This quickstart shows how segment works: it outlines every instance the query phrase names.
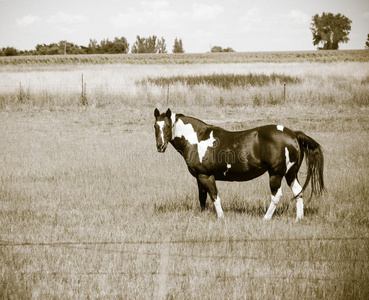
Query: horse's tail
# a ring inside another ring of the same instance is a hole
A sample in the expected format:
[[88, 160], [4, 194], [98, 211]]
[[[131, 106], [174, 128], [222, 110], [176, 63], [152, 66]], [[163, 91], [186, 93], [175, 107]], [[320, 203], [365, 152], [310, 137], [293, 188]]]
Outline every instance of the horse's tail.
[[324, 158], [322, 149], [320, 145], [314, 140], [300, 131], [296, 131], [295, 134], [299, 144], [301, 152], [300, 156], [301, 162], [305, 154], [306, 159], [307, 173], [307, 177], [303, 187], [302, 192], [306, 189], [311, 180], [311, 194], [308, 200], [309, 202], [311, 199], [313, 194], [316, 196], [320, 196], [325, 191], [323, 174], [324, 168]]

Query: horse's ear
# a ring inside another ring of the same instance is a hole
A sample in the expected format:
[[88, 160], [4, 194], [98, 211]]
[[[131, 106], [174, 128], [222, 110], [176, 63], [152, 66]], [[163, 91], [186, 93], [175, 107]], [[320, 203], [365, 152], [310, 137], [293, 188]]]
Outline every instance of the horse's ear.
[[166, 112], [166, 117], [170, 118], [171, 116], [171, 111], [168, 107], [168, 110]]
[[160, 114], [159, 110], [156, 108], [155, 108], [154, 112], [154, 116], [157, 118]]

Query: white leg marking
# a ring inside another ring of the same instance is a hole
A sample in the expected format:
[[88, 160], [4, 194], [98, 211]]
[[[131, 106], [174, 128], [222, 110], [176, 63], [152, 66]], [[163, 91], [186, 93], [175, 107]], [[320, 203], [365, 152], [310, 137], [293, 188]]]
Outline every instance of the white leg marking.
[[298, 182], [296, 178], [291, 185], [291, 187], [293, 194], [296, 198], [297, 195], [296, 206], [296, 210], [297, 214], [296, 218], [296, 222], [301, 219], [302, 219], [304, 214], [303, 211], [303, 199], [301, 195], [299, 195], [302, 190], [302, 188], [300, 184]]
[[283, 125], [282, 125], [277, 125], [277, 130], [282, 131], [283, 133], [284, 127]]
[[296, 222], [302, 219], [303, 219], [304, 214], [303, 209], [304, 205], [303, 204], [303, 200], [301, 197], [297, 199], [296, 206], [297, 211]]
[[292, 184], [291, 187], [292, 191], [294, 196], [298, 195], [302, 190], [302, 188], [300, 184], [298, 183], [297, 179], [295, 179]]
[[295, 162], [291, 162], [290, 159], [289, 152], [287, 147], [285, 147], [285, 151], [286, 163], [286, 173], [287, 173], [289, 169], [293, 166]]
[[184, 124], [182, 120], [178, 119], [174, 129], [173, 139], [176, 137], [180, 137], [178, 138], [184, 137], [190, 144], [195, 145], [195, 143], [198, 147], [199, 160], [201, 164], [203, 158], [205, 155], [208, 148], [209, 147], [213, 147], [214, 143], [216, 140], [213, 136], [213, 131], [210, 132], [210, 135], [208, 139], [203, 141], [198, 141], [197, 133], [194, 130], [193, 126], [190, 124]]
[[278, 203], [282, 195], [282, 188], [280, 187], [277, 192], [275, 196], [272, 195], [271, 198], [271, 203], [269, 207], [267, 212], [264, 217], [264, 220], [270, 220], [276, 208], [276, 206]]
[[217, 214], [218, 218], [224, 218], [224, 214], [222, 209], [219, 196], [218, 195], [215, 201], [214, 200], [214, 204]]
[[158, 121], [157, 123], [159, 127], [162, 139], [163, 145], [164, 143], [164, 135], [163, 130], [165, 122], [163, 121]]

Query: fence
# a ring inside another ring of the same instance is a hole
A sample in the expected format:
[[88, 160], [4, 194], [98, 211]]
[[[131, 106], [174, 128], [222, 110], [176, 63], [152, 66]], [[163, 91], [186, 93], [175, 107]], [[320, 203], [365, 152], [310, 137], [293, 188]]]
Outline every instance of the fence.
[[171, 104], [190, 105], [196, 104], [205, 105], [242, 105], [249, 104], [256, 105], [284, 103], [288, 100], [286, 81], [279, 86], [270, 87], [263, 91], [260, 87], [251, 90], [247, 87], [238, 87], [238, 89], [223, 89], [219, 87], [203, 84], [188, 85], [181, 83], [169, 83], [156, 85], [155, 83], [137, 81], [104, 83], [90, 82], [85, 78], [82, 72], [80, 83], [61, 84], [52, 82], [52, 80], [47, 82], [27, 83], [21, 82], [10, 85], [0, 85], [0, 97], [5, 95], [12, 98], [12, 102], [29, 103], [42, 106], [46, 103], [75, 104], [86, 106], [106, 101], [112, 98], [117, 99], [121, 102], [130, 104], [145, 100], [149, 103], [155, 104], [160, 103], [167, 106]]

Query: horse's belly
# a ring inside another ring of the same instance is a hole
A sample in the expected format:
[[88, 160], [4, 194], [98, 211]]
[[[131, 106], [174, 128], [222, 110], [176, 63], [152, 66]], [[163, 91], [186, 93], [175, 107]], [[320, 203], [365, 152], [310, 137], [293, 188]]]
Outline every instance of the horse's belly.
[[253, 168], [243, 172], [239, 172], [235, 171], [230, 168], [224, 172], [220, 172], [216, 174], [215, 175], [215, 179], [221, 181], [246, 181], [251, 180], [260, 176], [266, 172], [268, 170], [265, 168]]

